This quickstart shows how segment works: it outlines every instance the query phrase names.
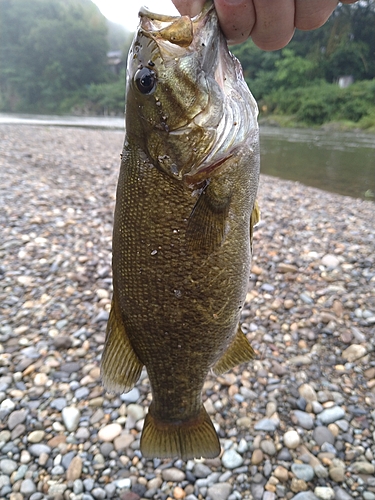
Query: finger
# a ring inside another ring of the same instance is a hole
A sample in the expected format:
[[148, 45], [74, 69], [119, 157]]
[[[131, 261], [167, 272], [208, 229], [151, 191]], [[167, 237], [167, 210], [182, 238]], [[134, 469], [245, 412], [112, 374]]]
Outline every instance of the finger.
[[255, 44], [263, 50], [276, 50], [282, 48], [288, 44], [292, 37], [294, 32], [294, 15], [295, 13], [294, 0], [254, 0], [254, 5], [256, 13], [256, 20], [251, 36]]
[[205, 0], [172, 0], [173, 3], [181, 15], [187, 15], [191, 17], [193, 17], [199, 14], [204, 6]]
[[315, 2], [303, 0], [296, 0], [295, 27], [301, 30], [312, 30], [318, 28], [324, 24], [338, 4], [337, 0], [315, 0]]
[[230, 44], [240, 43], [246, 40], [249, 36], [255, 22], [255, 12], [252, 0], [215, 0], [215, 5], [221, 27], [224, 34]]

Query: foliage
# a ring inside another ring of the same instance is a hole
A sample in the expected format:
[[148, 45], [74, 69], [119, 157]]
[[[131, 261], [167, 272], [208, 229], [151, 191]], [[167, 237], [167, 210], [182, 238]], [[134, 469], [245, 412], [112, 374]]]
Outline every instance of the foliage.
[[[318, 30], [308, 32], [296, 31], [295, 35], [286, 49], [270, 53], [262, 51], [256, 47], [250, 39], [243, 44], [232, 49], [243, 65], [245, 79], [258, 102], [262, 113], [276, 113], [280, 115], [292, 115], [295, 122], [317, 125], [331, 120], [348, 120], [366, 127], [375, 122], [370, 118], [375, 112], [374, 85], [375, 71], [375, 0], [364, 0], [353, 5], [340, 5], [328, 22]], [[351, 75], [356, 83], [347, 89], [340, 89], [337, 84], [339, 77]]]
[[318, 85], [302, 88], [297, 88], [291, 91], [277, 90], [268, 97], [267, 103], [269, 108], [276, 114], [295, 115], [296, 120], [311, 125], [318, 125], [328, 121], [333, 121], [348, 120], [356, 123], [365, 118], [371, 116], [374, 110], [375, 94], [375, 80], [366, 80], [355, 83], [346, 89], [341, 89], [337, 85], [326, 83], [322, 83]]
[[107, 28], [105, 18], [90, 0], [48, 0], [0, 0], [0, 31], [1, 35], [0, 46], [0, 86], [6, 110], [34, 110], [53, 111], [57, 109], [61, 100], [88, 84], [103, 81], [106, 77]]

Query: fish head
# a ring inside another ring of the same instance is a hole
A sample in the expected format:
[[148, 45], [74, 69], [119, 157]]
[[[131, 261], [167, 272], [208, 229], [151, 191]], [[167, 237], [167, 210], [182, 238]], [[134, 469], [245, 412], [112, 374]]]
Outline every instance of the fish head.
[[126, 123], [127, 137], [135, 141], [157, 167], [169, 175], [179, 180], [187, 180], [190, 185], [198, 184], [212, 173], [212, 165], [222, 165], [235, 149], [247, 140], [252, 129], [256, 130], [257, 106], [244, 80], [239, 62], [229, 53], [225, 38], [221, 32], [213, 2], [207, 2], [200, 14], [193, 18], [186, 16], [170, 16], [154, 14], [143, 8], [140, 12], [140, 24], [129, 53], [127, 72]]

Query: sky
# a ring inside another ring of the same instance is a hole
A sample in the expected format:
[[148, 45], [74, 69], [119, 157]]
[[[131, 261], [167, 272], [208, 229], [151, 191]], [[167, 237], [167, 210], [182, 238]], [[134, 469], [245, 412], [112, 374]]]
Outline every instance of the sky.
[[171, 0], [92, 0], [97, 5], [104, 16], [108, 19], [112, 21], [125, 26], [130, 31], [135, 31], [138, 24], [138, 12], [141, 6], [144, 5], [148, 7], [151, 11], [162, 14], [178, 14]]

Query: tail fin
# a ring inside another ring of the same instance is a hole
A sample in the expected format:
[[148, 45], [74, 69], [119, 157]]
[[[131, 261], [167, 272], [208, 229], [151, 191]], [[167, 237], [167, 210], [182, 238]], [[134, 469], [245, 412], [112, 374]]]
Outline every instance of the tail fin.
[[152, 404], [150, 410], [146, 417], [141, 438], [140, 447], [142, 454], [147, 458], [170, 458], [178, 456], [184, 460], [195, 458], [213, 458], [219, 455], [221, 450], [219, 440], [210, 418], [203, 405], [197, 418], [189, 421], [174, 423], [158, 421], [152, 414]]

